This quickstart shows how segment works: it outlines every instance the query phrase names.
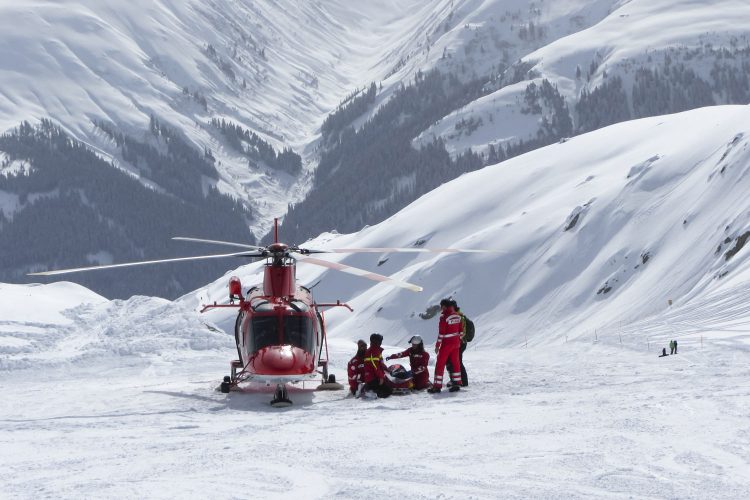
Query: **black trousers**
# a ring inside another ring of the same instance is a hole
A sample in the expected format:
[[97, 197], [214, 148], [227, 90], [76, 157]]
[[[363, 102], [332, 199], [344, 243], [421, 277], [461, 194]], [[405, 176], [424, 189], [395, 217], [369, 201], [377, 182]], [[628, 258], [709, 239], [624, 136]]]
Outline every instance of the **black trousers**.
[[388, 397], [392, 394], [393, 390], [387, 383], [380, 384], [378, 379], [376, 379], [364, 385], [364, 389], [372, 391], [376, 393], [379, 398], [384, 398]]
[[[461, 342], [460, 350], [459, 351], [460, 367], [462, 382], [462, 386], [468, 386], [468, 378], [467, 374], [466, 369], [463, 362], [463, 354], [467, 346], [467, 342]], [[446, 364], [447, 370], [448, 368], [449, 373], [454, 372], [454, 370], [451, 362], [449, 358]]]

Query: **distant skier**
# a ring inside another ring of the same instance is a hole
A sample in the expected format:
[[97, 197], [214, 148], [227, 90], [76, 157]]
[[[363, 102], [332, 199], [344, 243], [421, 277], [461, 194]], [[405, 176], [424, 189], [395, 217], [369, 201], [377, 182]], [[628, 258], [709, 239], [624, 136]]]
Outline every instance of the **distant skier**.
[[347, 368], [350, 391], [352, 395], [356, 395], [360, 384], [364, 384], [364, 363], [365, 353], [367, 349], [367, 345], [364, 340], [360, 340], [357, 342], [358, 350], [354, 357], [349, 362]]
[[662, 357], [669, 356], [666, 352], [666, 348], [663, 348], [662, 353], [659, 357]]
[[385, 371], [387, 368], [383, 359], [381, 346], [383, 338], [381, 334], [373, 333], [370, 337], [370, 347], [365, 351], [364, 358], [364, 391], [373, 391], [377, 396], [382, 398], [390, 396], [392, 390], [385, 382]]
[[675, 352], [675, 342], [674, 340], [670, 340], [669, 344], [670, 350], [670, 355], [674, 354]]
[[674, 342], [674, 354], [677, 354], [677, 342], [676, 340], [672, 341]]
[[409, 356], [412, 375], [414, 385], [414, 389], [419, 390], [425, 389], [430, 387], [428, 363], [429, 361], [429, 353], [425, 351], [423, 342], [421, 337], [417, 335], [412, 337], [409, 341], [411, 347], [399, 353], [388, 356], [385, 360], [397, 359]]
[[450, 388], [451, 393], [460, 390], [461, 380], [461, 372], [454, 370], [460, 366], [459, 356], [461, 327], [461, 316], [457, 314], [450, 299], [442, 299], [440, 305], [442, 310], [439, 322], [439, 333], [435, 348], [437, 357], [433, 387], [427, 390], [431, 393], [440, 393], [443, 383], [443, 374], [447, 360], [450, 359], [454, 368], [450, 373], [450, 378], [453, 384]]

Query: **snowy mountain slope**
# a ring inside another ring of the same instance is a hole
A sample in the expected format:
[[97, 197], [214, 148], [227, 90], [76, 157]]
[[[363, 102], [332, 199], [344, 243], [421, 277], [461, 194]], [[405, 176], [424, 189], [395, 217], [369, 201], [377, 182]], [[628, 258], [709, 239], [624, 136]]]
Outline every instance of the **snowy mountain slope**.
[[[295, 178], [252, 161], [233, 150], [209, 124], [212, 118], [229, 120], [253, 131], [279, 149], [290, 145], [304, 156], [308, 170], [315, 169], [315, 141], [322, 118], [353, 90], [378, 80], [384, 83], [383, 101], [398, 85], [418, 72], [435, 67], [484, 77], [497, 73], [524, 55], [559, 38], [596, 24], [621, 3], [614, 0], [569, 0], [541, 6], [527, 0], [501, 1], [456, 0], [395, 2], [388, 0], [355, 6], [345, 2], [291, 4], [287, 2], [121, 2], [104, 5], [91, 1], [26, 4], [1, 3], [4, 46], [0, 66], [0, 130], [7, 130], [24, 120], [48, 117], [104, 155], [113, 157], [123, 169], [131, 169], [108, 137], [92, 125], [94, 119], [112, 124], [116, 129], [139, 138], [152, 114], [185, 134], [199, 149], [209, 148], [217, 159], [220, 189], [249, 203], [259, 216], [252, 230], [258, 237], [267, 231], [272, 216], [283, 214], [288, 203], [299, 201], [309, 186], [309, 177]], [[541, 28], [528, 36], [521, 33], [535, 24]]]
[[[3, 43], [0, 52], [0, 131], [47, 117], [104, 159], [142, 182], [145, 191], [119, 185], [100, 167], [87, 184], [67, 175], [66, 190], [50, 180], [47, 170], [60, 170], [54, 160], [43, 166], [22, 155], [23, 139], [13, 140], [14, 151], [0, 146], [0, 169], [5, 176], [37, 171], [32, 183], [21, 175], [14, 187], [0, 186], [0, 232], [5, 242], [0, 275], [4, 281], [27, 282], [27, 272], [52, 267], [75, 267], [93, 262], [176, 256], [190, 250], [170, 245], [168, 238], [176, 234], [247, 241], [264, 234], [272, 220], [303, 195], [310, 177], [272, 165], [265, 156], [243, 153], [215, 124], [224, 119], [270, 147], [272, 156], [291, 146], [303, 155], [310, 136], [316, 134], [323, 116], [356, 86], [384, 74], [391, 58], [399, 58], [410, 32], [419, 32], [432, 2], [383, 2], [358, 8], [347, 2], [305, 3], [299, 8], [291, 2], [133, 2], [67, 2], [24, 4], [0, 1], [0, 25]], [[153, 284], [140, 292], [173, 298], [207, 281], [209, 277], [177, 279], [165, 268], [153, 272]], [[79, 282], [111, 297], [127, 297], [138, 291], [119, 286], [124, 280], [93, 276]], [[129, 196], [104, 196], [109, 209], [92, 200], [91, 185], [99, 183], [114, 191], [130, 189]], [[213, 186], [253, 209], [241, 215], [226, 200], [208, 199]], [[168, 169], [160, 155], [173, 148], [175, 135], [193, 155], [173, 154]], [[186, 210], [185, 203], [216, 227], [208, 228]], [[47, 238], [66, 241], [69, 245], [46, 246]], [[159, 208], [142, 198], [161, 199]], [[128, 206], [131, 199], [142, 199], [134, 208]], [[150, 221], [134, 228], [135, 219]], [[186, 168], [187, 159], [200, 169]], [[60, 232], [50, 233], [47, 222]], [[52, 205], [41, 209], [40, 200]]]
[[420, 28], [426, 10], [434, 9], [433, 1], [386, 2], [356, 7], [347, 2], [182, 2], [137, 0], [104, 4], [93, 1], [24, 3], [0, 2], [3, 38], [0, 59], [0, 131], [6, 131], [23, 121], [49, 117], [74, 136], [108, 155], [114, 155], [112, 142], [91, 125], [94, 119], [114, 124], [120, 131], [137, 137], [147, 130], [151, 113], [186, 134], [199, 148], [210, 147], [218, 159], [223, 179], [220, 188], [256, 205], [264, 220], [256, 230], [261, 235], [272, 214], [278, 215], [298, 193], [288, 176], [278, 175], [258, 165], [248, 171], [247, 160], [230, 151], [208, 124], [211, 117], [226, 118], [249, 128], [280, 149], [283, 145], [301, 149], [318, 127], [322, 118], [353, 88], [380, 78], [389, 59], [398, 59], [405, 38]]
[[[575, 107], [583, 91], [591, 92], [618, 76], [633, 117], [651, 115], [658, 110], [656, 105], [647, 110], [638, 109], [637, 98], [631, 94], [639, 79], [639, 70], [657, 71], [657, 76], [645, 92], [657, 92], [658, 73], [678, 87], [690, 88], [696, 77], [712, 87], [713, 103], [747, 103], [748, 84], [741, 83], [742, 92], [736, 93], [721, 76], [726, 67], [734, 71], [747, 64], [748, 33], [746, 27], [750, 19], [750, 10], [746, 2], [731, 0], [716, 2], [686, 2], [679, 0], [633, 1], [599, 3], [598, 15], [591, 19], [584, 18], [563, 2], [541, 5], [539, 18], [531, 21], [541, 28], [545, 44], [521, 57], [493, 85], [497, 90], [450, 115], [422, 133], [417, 145], [438, 135], [446, 140], [448, 150], [455, 154], [469, 148], [484, 152], [489, 145], [507, 145], [535, 138], [543, 115], [549, 119], [551, 110], [544, 106], [541, 112], [530, 113], [524, 90], [531, 83], [538, 85], [545, 78], [554, 84], [567, 102], [575, 127], [590, 130]], [[666, 106], [665, 113], [708, 104], [691, 95], [692, 103], [670, 105], [668, 89], [660, 94], [659, 106]], [[580, 29], [565, 36], [548, 38], [548, 33], [561, 33], [555, 27], [563, 20], [579, 24]], [[463, 122], [473, 123], [475, 131], [462, 129]], [[604, 115], [608, 114], [606, 101], [598, 105]], [[738, 84], [743, 80], [741, 68], [735, 75]], [[513, 127], [515, 134], [508, 134], [507, 127]], [[591, 6], [579, 5], [581, 11]], [[563, 14], [555, 20], [555, 12]]]
[[[548, 78], [560, 88], [571, 109], [580, 90], [593, 91], [602, 81], [605, 68], [612, 74], [678, 43], [691, 47], [700, 46], [705, 53], [688, 64], [703, 76], [724, 49], [741, 50], [745, 12], [741, 3], [727, 1], [721, 8], [675, 0], [651, 5], [613, 0], [570, 0], [551, 2], [470, 0], [393, 2], [384, 0], [357, 7], [347, 2], [304, 3], [301, 7], [285, 2], [133, 2], [102, 5], [96, 2], [56, 2], [20, 6], [10, 2], [1, 3], [4, 47], [0, 63], [0, 130], [46, 116], [122, 168], [138, 174], [109, 135], [91, 124], [96, 119], [136, 138], [148, 141], [147, 124], [152, 114], [176, 129], [200, 150], [210, 151], [220, 177], [205, 181], [252, 206], [256, 217], [251, 229], [255, 237], [266, 233], [272, 219], [306, 196], [319, 156], [319, 128], [324, 116], [353, 91], [376, 81], [382, 84], [375, 106], [354, 122], [360, 125], [415, 75], [433, 68], [488, 80], [486, 92], [495, 91], [453, 111], [422, 133], [414, 144], [420, 146], [438, 136], [446, 140], [447, 150], [455, 155], [469, 148], [485, 153], [488, 146], [510, 145], [536, 137], [542, 116], [549, 117], [550, 109], [525, 114], [524, 93], [529, 82]], [[304, 175], [290, 175], [235, 150], [210, 121], [227, 120], [259, 135], [279, 151], [290, 146], [303, 156]], [[597, 63], [590, 78], [572, 79], [577, 64]], [[736, 96], [716, 96], [716, 102], [741, 102], [749, 87]], [[335, 227], [316, 223], [312, 235]], [[3, 205], [13, 204], [13, 193], [3, 193]], [[411, 179], [408, 172], [394, 190]], [[698, 16], [706, 22], [683, 23]], [[381, 197], [367, 202], [373, 206], [383, 201]], [[658, 25], [660, 36], [648, 31]], [[679, 58], [686, 63], [689, 52]]]
[[[499, 250], [494, 254], [447, 254], [429, 257], [400, 254], [331, 255], [327, 258], [400, 278], [425, 287], [422, 295], [371, 284], [355, 278], [299, 265], [299, 279], [310, 286], [322, 278], [316, 290], [319, 300], [348, 299], [356, 313], [331, 313], [334, 336], [350, 339], [367, 336], [371, 331], [387, 332], [386, 341], [399, 343], [416, 333], [433, 342], [436, 335], [433, 323], [418, 317], [445, 296], [454, 295], [483, 333], [479, 344], [498, 347], [548, 343], [554, 339], [593, 335], [594, 330], [665, 313], [670, 299], [676, 307], [739, 284], [749, 270], [745, 242], [750, 210], [746, 196], [750, 161], [747, 122], [750, 110], [746, 105], [704, 108], [680, 114], [626, 122], [568, 140], [465, 175], [429, 193], [384, 222], [350, 235], [327, 234], [304, 244], [310, 248], [403, 247], [419, 243], [429, 247], [483, 248]], [[211, 300], [225, 300], [226, 276], [198, 294]], [[248, 284], [259, 281], [258, 267], [248, 266], [235, 272]], [[200, 301], [193, 296], [188, 297], [190, 305]], [[216, 318], [218, 325], [231, 320]]]
[[[283, 221], [291, 241], [301, 241], [331, 229], [349, 233], [387, 218], [441, 183], [471, 171], [567, 138], [629, 119], [668, 114], [710, 105], [750, 103], [750, 60], [745, 23], [736, 21], [750, 16], [750, 9], [738, 2], [727, 2], [725, 10], [710, 3], [670, 1], [656, 3], [607, 1], [525, 2], [458, 2], [426, 40], [428, 45], [396, 69], [378, 88], [377, 95], [362, 94], [325, 120], [322, 131], [321, 156], [312, 187], [303, 201], [291, 205]], [[701, 23], [685, 22], [700, 15]]]
[[[428, 244], [440, 246], [499, 248], [505, 252], [495, 257], [443, 257], [411, 266], [403, 277], [435, 291], [430, 300], [433, 304], [441, 295], [453, 295], [481, 321], [494, 326], [487, 331], [498, 345], [518, 345], [521, 335], [547, 343], [550, 336], [579, 335], [602, 324], [631, 320], [666, 309], [668, 299], [678, 303], [722, 286], [722, 275], [747, 268], [746, 253], [741, 252], [727, 261], [728, 252], [748, 228], [746, 195], [748, 178], [747, 107], [706, 108], [689, 113], [630, 122], [575, 138], [463, 177], [419, 200], [407, 209], [365, 234], [367, 243], [378, 241], [394, 227], [420, 227], [420, 234], [435, 234]], [[400, 293], [395, 297], [373, 291], [362, 297], [362, 304], [378, 303], [387, 313], [365, 312], [363, 320], [392, 330], [392, 323], [424, 309], [426, 304]], [[405, 335], [420, 328], [420, 320], [414, 318], [403, 325]], [[462, 199], [462, 206], [445, 207], [444, 199]], [[575, 227], [564, 230], [576, 218]], [[384, 246], [395, 243], [390, 236]]]
[[[385, 80], [386, 84], [407, 81], [418, 71], [426, 71], [435, 68], [461, 75], [473, 74], [492, 79], [504, 80], [510, 78], [504, 74], [522, 59], [541, 48], [598, 24], [620, 6], [622, 2], [617, 0], [570, 0], [546, 3], [539, 3], [527, 0], [501, 1], [456, 1], [427, 38], [430, 43], [422, 49], [420, 56], [406, 60], [398, 71]], [[518, 108], [528, 81], [521, 86], [511, 82], [497, 91], [451, 113], [432, 127], [427, 128], [415, 143], [418, 148], [435, 136], [446, 139], [446, 148], [454, 155], [472, 146], [483, 151], [489, 143], [504, 144], [533, 136], [538, 129], [538, 116], [521, 115]], [[468, 142], [460, 140], [462, 134], [456, 124], [460, 120], [476, 120], [482, 117], [484, 122]], [[510, 128], [514, 133], [505, 132], [504, 127]], [[383, 97], [389, 95], [387, 87]]]
[[750, 9], [745, 2], [734, 0], [722, 0], [708, 4], [699, 2], [683, 2], [679, 0], [662, 0], [654, 1], [632, 0], [628, 2], [620, 2], [621, 6], [592, 27], [556, 41], [526, 56], [523, 60], [536, 63], [532, 69], [559, 82], [561, 89], [576, 88], [575, 71], [577, 64], [583, 68], [596, 58], [599, 67], [591, 75], [591, 82], [595, 85], [600, 83], [605, 71], [611, 72], [622, 66], [633, 65], [650, 55], [656, 55], [670, 48], [681, 50], [701, 48], [708, 43], [715, 49], [740, 47], [748, 43], [747, 23], [750, 19]]
[[[496, 75], [522, 57], [554, 41], [594, 25], [606, 17], [621, 4], [622, 0], [565, 0], [547, 3], [528, 0], [459, 0], [452, 3], [441, 11], [435, 10], [440, 22], [427, 33], [427, 47], [421, 47], [420, 57], [407, 59], [393, 75], [397, 81], [407, 80], [417, 70], [426, 71], [437, 66], [446, 71], [474, 72], [478, 75]], [[535, 25], [537, 30], [529, 34], [528, 28]]]

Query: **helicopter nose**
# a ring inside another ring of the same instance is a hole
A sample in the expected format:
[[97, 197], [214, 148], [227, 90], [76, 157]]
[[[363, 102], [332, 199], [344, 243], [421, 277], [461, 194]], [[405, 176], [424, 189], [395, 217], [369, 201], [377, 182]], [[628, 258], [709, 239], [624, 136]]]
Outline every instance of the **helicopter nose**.
[[315, 358], [309, 353], [298, 347], [287, 345], [282, 345], [278, 346], [268, 346], [258, 351], [252, 358], [250, 362], [252, 372], [261, 375], [287, 375], [311, 373], [315, 370]]
[[292, 346], [278, 346], [270, 349], [263, 353], [261, 361], [266, 368], [273, 370], [284, 371], [288, 371], [295, 366], [295, 357]]

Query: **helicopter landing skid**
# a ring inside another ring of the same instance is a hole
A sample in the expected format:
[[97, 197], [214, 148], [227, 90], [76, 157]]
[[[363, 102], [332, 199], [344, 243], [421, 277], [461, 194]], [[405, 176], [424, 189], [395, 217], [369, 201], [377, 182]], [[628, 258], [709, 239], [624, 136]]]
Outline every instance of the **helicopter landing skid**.
[[[224, 377], [223, 381], [218, 388], [222, 393], [228, 393], [232, 390], [237, 388], [238, 384], [250, 378], [250, 376], [242, 367], [242, 362], [235, 360], [230, 363], [231, 369], [231, 375]], [[237, 372], [239, 368], [241, 371]]]
[[274, 399], [270, 403], [270, 405], [277, 408], [282, 407], [287, 407], [292, 405], [292, 401], [288, 398], [287, 391], [285, 384], [277, 384], [276, 390], [274, 395]]
[[335, 375], [331, 374], [326, 378], [324, 378], [323, 382], [318, 386], [317, 386], [316, 390], [343, 390], [344, 386], [340, 383], [336, 382]]

